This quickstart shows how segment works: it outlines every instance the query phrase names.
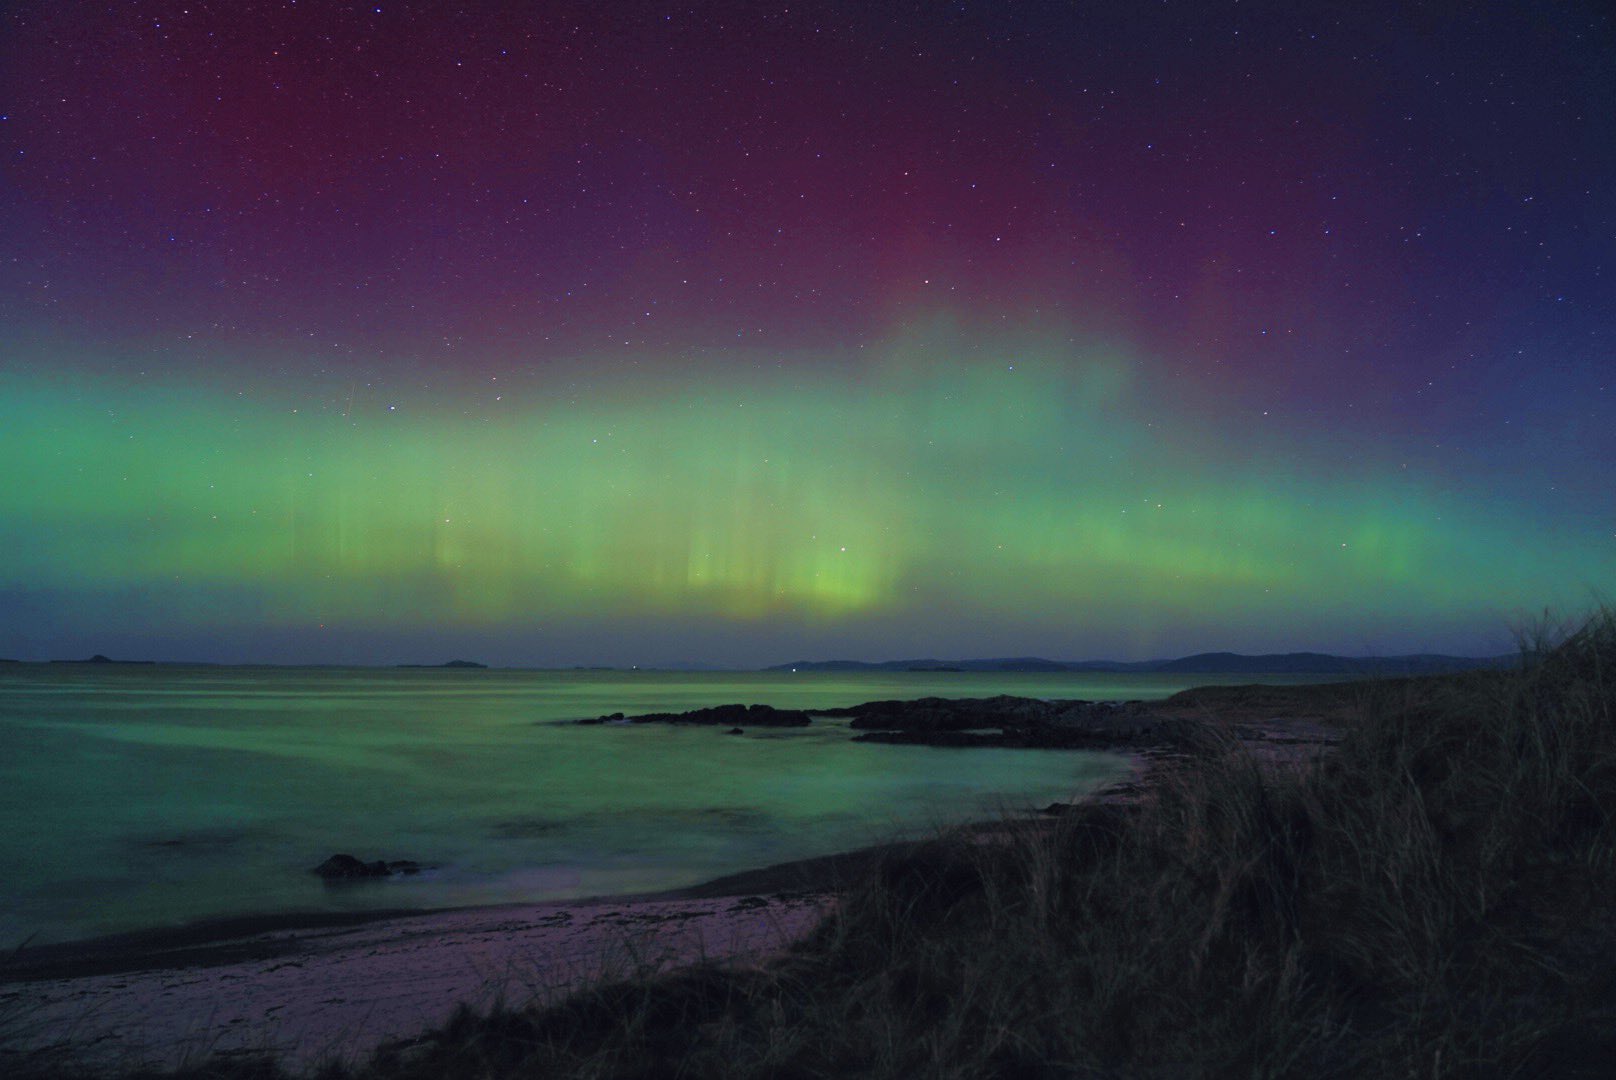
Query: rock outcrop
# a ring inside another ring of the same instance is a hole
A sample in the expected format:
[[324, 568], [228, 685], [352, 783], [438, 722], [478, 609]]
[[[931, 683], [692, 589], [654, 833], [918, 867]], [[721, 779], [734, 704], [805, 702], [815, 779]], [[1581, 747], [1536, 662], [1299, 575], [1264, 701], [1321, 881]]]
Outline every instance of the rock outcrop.
[[810, 724], [809, 713], [801, 710], [777, 709], [771, 706], [756, 704], [750, 706], [739, 704], [730, 704], [678, 713], [654, 713], [629, 716], [618, 713], [577, 721], [581, 724], [625, 723], [659, 723], [697, 725], [722, 725], [728, 727], [801, 727]]

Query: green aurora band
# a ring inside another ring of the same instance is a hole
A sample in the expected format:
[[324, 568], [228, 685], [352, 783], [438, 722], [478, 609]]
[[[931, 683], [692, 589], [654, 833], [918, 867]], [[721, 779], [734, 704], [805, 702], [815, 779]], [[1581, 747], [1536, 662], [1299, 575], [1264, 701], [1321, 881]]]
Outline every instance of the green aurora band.
[[[19, 365], [0, 370], [2, 595], [50, 612], [57, 625], [201, 633], [213, 628], [473, 630], [487, 640], [528, 627], [629, 621], [801, 629], [796, 642], [833, 642], [854, 627], [898, 654], [961, 642], [1153, 656], [1200, 632], [1202, 647], [1310, 647], [1362, 640], [1371, 648], [1401, 621], [1438, 646], [1549, 604], [1575, 608], [1615, 569], [1608, 537], [1587, 535], [1548, 548], [1531, 516], [1422, 484], [1391, 449], [1374, 456], [1242, 410], [1144, 385], [1141, 367], [1118, 348], [1073, 345], [1058, 334], [969, 347], [946, 325], [813, 366], [738, 354], [691, 359], [677, 378], [655, 364], [510, 375], [376, 381], [337, 373], [255, 377], [246, 389], [207, 374], [186, 379]], [[754, 661], [777, 659], [765, 634]]]

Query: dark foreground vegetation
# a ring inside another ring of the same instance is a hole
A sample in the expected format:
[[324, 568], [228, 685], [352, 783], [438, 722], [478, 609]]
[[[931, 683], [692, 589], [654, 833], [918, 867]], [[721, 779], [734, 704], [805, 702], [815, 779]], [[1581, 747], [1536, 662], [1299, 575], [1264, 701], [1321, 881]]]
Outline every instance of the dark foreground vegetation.
[[[1222, 691], [1177, 703], [1262, 711], [1317, 706], [1347, 727], [1339, 747], [1314, 767], [1261, 768], [1231, 741], [1160, 775], [1155, 795], [1136, 806], [1092, 806], [988, 844], [964, 835], [907, 851], [846, 892], [840, 911], [789, 957], [765, 970], [688, 969], [649, 981], [607, 985], [542, 1008], [458, 1018], [443, 1032], [334, 1076], [350, 1080], [531, 1077], [1328, 1077], [1609, 1076], [1616, 1046], [1616, 615], [1606, 611], [1550, 649], [1528, 650], [1521, 669], [1316, 688]], [[189, 1072], [190, 1077], [274, 1076], [272, 1068], [234, 1063]]]

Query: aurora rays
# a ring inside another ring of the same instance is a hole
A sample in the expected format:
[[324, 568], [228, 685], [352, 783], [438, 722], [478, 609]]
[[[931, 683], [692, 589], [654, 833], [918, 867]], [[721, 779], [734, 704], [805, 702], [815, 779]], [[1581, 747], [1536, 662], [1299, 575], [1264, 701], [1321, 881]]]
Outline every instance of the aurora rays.
[[927, 14], [842, 3], [759, 9], [467, 4], [448, 15], [422, 6], [146, 5], [139, 12], [74, 3], [13, 5], [0, 46], [0, 194], [8, 247], [0, 277], [0, 657], [122, 655], [226, 661], [395, 663], [468, 655], [499, 664], [767, 664], [799, 658], [1020, 655], [1144, 659], [1204, 650], [1497, 653], [1544, 607], [1572, 614], [1616, 586], [1616, 387], [1610, 350], [1616, 128], [1609, 18], [1593, 5], [1479, 15], [1210, 5], [964, 6]]

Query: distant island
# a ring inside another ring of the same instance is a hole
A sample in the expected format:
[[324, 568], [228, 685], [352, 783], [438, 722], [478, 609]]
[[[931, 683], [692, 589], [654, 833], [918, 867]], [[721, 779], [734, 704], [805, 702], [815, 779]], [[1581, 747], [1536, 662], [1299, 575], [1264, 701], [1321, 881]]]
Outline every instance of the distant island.
[[395, 665], [399, 668], [412, 669], [485, 669], [489, 666], [479, 662], [461, 659], [454, 659], [440, 664], [403, 664]]
[[1155, 674], [1267, 674], [1414, 675], [1509, 667], [1518, 659], [1514, 655], [1480, 658], [1429, 654], [1353, 657], [1308, 652], [1250, 655], [1227, 652], [1208, 652], [1174, 659], [1128, 662], [1102, 660], [1058, 661], [1036, 657], [1018, 657], [953, 660], [919, 659], [870, 662], [847, 660], [802, 661], [765, 667], [770, 672], [1066, 672]]
[[109, 664], [132, 665], [155, 665], [156, 661], [150, 660], [115, 660], [99, 653], [83, 659], [53, 659], [49, 663], [62, 664]]

